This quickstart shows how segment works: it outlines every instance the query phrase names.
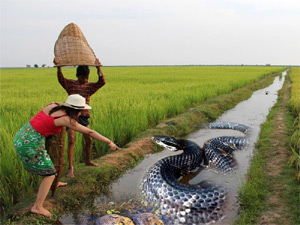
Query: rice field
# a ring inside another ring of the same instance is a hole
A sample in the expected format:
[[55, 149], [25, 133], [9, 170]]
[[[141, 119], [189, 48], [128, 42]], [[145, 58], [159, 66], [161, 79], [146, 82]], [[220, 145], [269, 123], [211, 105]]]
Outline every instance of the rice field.
[[299, 181], [300, 179], [300, 67], [293, 67], [291, 71], [290, 76], [292, 82], [291, 97], [289, 101], [289, 106], [291, 110], [293, 113], [295, 119], [294, 126], [294, 132], [291, 138], [291, 149], [293, 154], [291, 158], [290, 159], [290, 164], [295, 166], [297, 168], [298, 172], [297, 177]]
[[[106, 80], [106, 85], [91, 97], [91, 127], [111, 139], [121, 147], [125, 145], [139, 133], [157, 124], [164, 119], [169, 118], [184, 111], [184, 110], [205, 100], [220, 94], [228, 93], [234, 90], [256, 81], [271, 73], [282, 71], [284, 67], [261, 67], [257, 66], [229, 67], [183, 66], [168, 66], [164, 67], [102, 67]], [[1, 125], [0, 129], [1, 135], [1, 159], [0, 163], [1, 173], [1, 185], [0, 189], [1, 199], [1, 206], [9, 207], [18, 201], [20, 196], [30, 193], [38, 187], [40, 177], [31, 175], [25, 171], [13, 148], [13, 139], [16, 132], [44, 106], [49, 103], [55, 101], [63, 102], [67, 99], [67, 94], [57, 81], [56, 68], [27, 68], [25, 69], [1, 69]], [[77, 134], [77, 139], [74, 156], [74, 161], [78, 163], [82, 160], [82, 144], [81, 135]], [[97, 152], [96, 157], [103, 155], [108, 151], [107, 146], [95, 141]], [[63, 68], [63, 72], [66, 78], [75, 79], [75, 67]], [[97, 81], [96, 68], [91, 68], [90, 81]]]

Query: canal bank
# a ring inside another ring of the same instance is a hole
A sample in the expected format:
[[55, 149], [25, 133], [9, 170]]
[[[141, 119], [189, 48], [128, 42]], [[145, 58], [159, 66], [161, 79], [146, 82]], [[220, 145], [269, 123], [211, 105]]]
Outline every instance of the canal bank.
[[251, 165], [247, 174], [246, 181], [239, 190], [240, 201], [242, 206], [239, 213], [239, 218], [235, 221], [235, 225], [254, 224], [272, 224], [276, 225], [289, 224], [291, 225], [300, 224], [300, 190], [299, 181], [296, 179], [298, 171], [290, 162], [292, 154], [290, 146], [292, 133], [295, 132], [294, 122], [294, 118], [288, 105], [291, 89], [291, 82], [288, 76], [287, 81], [279, 93], [279, 97], [277, 102], [270, 112], [265, 123], [261, 126], [261, 130], [258, 143], [256, 145], [257, 151], [251, 162]]

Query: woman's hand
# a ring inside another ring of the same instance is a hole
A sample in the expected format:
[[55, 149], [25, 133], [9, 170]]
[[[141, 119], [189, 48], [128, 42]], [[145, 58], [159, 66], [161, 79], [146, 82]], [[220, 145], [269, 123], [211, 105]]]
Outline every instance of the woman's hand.
[[113, 142], [111, 140], [109, 144], [108, 144], [111, 150], [114, 151], [118, 149], [119, 150], [121, 149]]

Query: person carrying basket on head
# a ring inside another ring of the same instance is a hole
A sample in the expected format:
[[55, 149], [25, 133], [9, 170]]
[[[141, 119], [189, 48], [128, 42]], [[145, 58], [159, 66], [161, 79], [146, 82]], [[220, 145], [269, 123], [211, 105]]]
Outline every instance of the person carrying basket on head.
[[[82, 96], [86, 99], [87, 104], [90, 104], [90, 97], [100, 88], [105, 85], [105, 78], [103, 73], [100, 67], [101, 63], [100, 63], [99, 59], [96, 59], [96, 66], [98, 77], [98, 82], [88, 82], [90, 70], [88, 66], [78, 66], [76, 74], [78, 80], [66, 79], [63, 75], [61, 66], [59, 66], [59, 62], [57, 58], [54, 58], [54, 64], [57, 65], [57, 77], [59, 82], [69, 95], [74, 94], [78, 94]], [[68, 157], [69, 169], [67, 177], [74, 177], [74, 170], [72, 160], [73, 162], [74, 147], [76, 139], [75, 138], [75, 132], [72, 128], [67, 130], [68, 136]], [[98, 164], [91, 161], [92, 137], [86, 134], [83, 134], [84, 142], [85, 162], [87, 166], [98, 166]], [[89, 122], [90, 114], [89, 110], [83, 110], [81, 114], [78, 119], [78, 121], [80, 124], [89, 128]]]

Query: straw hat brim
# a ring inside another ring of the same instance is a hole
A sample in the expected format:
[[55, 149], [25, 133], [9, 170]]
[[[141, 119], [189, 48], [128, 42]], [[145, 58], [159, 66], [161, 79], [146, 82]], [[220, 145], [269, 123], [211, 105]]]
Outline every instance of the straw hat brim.
[[76, 109], [79, 110], [87, 110], [92, 109], [92, 107], [86, 104], [84, 105], [86, 106], [79, 106], [71, 105], [67, 103], [63, 102], [64, 103], [59, 102], [58, 104], [61, 106], [63, 106]]

